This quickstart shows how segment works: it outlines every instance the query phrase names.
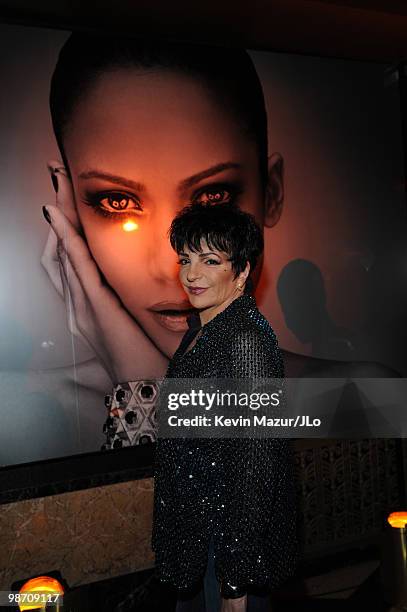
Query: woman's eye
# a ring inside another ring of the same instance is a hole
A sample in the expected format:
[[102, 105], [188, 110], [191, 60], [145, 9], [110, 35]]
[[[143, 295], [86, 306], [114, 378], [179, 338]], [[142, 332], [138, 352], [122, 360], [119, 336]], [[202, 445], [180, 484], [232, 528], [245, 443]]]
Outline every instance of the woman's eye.
[[220, 263], [217, 260], [213, 259], [210, 259], [206, 260], [206, 263], [211, 263], [216, 264]]
[[184, 259], [177, 260], [179, 261], [177, 262], [181, 265], [185, 265], [183, 264], [188, 263], [188, 260], [184, 258]]
[[143, 215], [146, 213], [136, 198], [121, 192], [99, 192], [90, 194], [82, 199], [85, 204], [92, 207], [95, 213], [103, 217], [116, 221], [120, 220], [120, 222], [130, 219], [131, 217]]
[[106, 194], [99, 198], [99, 202], [101, 206], [105, 211], [113, 213], [120, 213], [132, 211], [141, 211], [142, 209], [139, 203], [133, 198], [124, 194], [118, 193], [109, 193], [111, 194]]
[[225, 189], [221, 189], [207, 189], [200, 194], [194, 201], [201, 203], [213, 203], [215, 204], [221, 202], [229, 201], [233, 200], [233, 193], [230, 191]]

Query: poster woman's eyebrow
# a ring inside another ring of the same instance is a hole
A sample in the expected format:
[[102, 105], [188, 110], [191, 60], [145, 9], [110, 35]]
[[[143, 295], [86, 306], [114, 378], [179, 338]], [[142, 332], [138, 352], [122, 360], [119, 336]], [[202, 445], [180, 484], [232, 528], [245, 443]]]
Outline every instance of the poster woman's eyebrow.
[[178, 192], [182, 193], [186, 190], [202, 180], [209, 177], [228, 169], [237, 169], [241, 168], [241, 164], [234, 162], [223, 162], [210, 167], [207, 169], [193, 175], [181, 181], [178, 188]]
[[147, 190], [145, 185], [140, 182], [127, 178], [117, 175], [112, 174], [107, 172], [102, 171], [96, 170], [90, 170], [84, 171], [79, 174], [79, 178], [84, 179], [88, 179], [97, 178], [101, 179], [106, 180], [113, 183], [127, 186], [137, 191], [142, 192], [146, 192]]

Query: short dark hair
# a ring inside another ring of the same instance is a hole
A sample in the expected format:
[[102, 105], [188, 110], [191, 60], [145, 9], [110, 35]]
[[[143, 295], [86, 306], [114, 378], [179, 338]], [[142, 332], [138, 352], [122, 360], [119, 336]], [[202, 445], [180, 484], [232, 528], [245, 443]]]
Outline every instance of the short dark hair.
[[64, 163], [68, 166], [64, 151], [63, 142], [64, 131], [77, 103], [86, 93], [92, 84], [103, 72], [120, 68], [150, 69], [156, 67], [173, 70], [198, 78], [206, 85], [208, 90], [238, 121], [238, 125], [255, 143], [258, 149], [260, 178], [264, 190], [267, 184], [268, 166], [267, 117], [262, 86], [251, 58], [245, 49], [209, 46], [200, 44], [136, 38], [96, 33], [79, 33], [72, 33], [61, 49], [51, 82], [50, 95], [50, 108], [54, 132]]
[[174, 218], [168, 231], [171, 246], [178, 253], [182, 252], [186, 245], [192, 252], [199, 252], [201, 248], [201, 239], [205, 240], [209, 248], [214, 248], [228, 254], [236, 278], [245, 268], [249, 260], [250, 270], [245, 286], [245, 293], [251, 293], [253, 289], [253, 283], [250, 277], [264, 248], [263, 234], [253, 215], [242, 210], [235, 203], [224, 203], [216, 204], [205, 202], [195, 202], [184, 207]]

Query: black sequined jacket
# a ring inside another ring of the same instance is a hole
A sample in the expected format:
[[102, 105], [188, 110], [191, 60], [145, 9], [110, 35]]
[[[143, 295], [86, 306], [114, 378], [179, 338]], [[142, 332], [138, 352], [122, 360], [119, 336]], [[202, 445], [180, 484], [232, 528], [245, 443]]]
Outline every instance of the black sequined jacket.
[[[215, 571], [224, 598], [238, 597], [247, 592], [247, 587], [274, 588], [294, 573], [297, 557], [296, 524], [296, 508], [291, 445], [288, 439], [233, 438], [212, 439], [158, 438], [155, 459], [155, 483], [152, 546], [156, 556], [156, 570], [161, 581], [175, 587], [180, 592], [194, 590], [205, 574], [209, 540], [213, 535], [215, 552]], [[202, 333], [191, 350], [184, 352], [200, 326], [199, 315], [191, 315], [188, 320], [189, 328], [168, 366], [166, 378], [249, 378], [284, 377], [283, 365], [275, 334], [267, 319], [258, 311], [254, 296], [242, 294], [202, 327]]]

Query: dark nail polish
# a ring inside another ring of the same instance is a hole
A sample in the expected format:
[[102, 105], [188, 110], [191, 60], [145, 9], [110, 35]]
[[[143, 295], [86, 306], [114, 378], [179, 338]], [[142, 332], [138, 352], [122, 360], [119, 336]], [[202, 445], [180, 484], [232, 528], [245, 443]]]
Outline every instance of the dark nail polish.
[[48, 223], [51, 223], [51, 218], [49, 213], [45, 206], [42, 206], [42, 211], [44, 216]]
[[54, 189], [57, 194], [58, 190], [58, 180], [54, 172], [51, 173], [51, 178], [53, 186]]

